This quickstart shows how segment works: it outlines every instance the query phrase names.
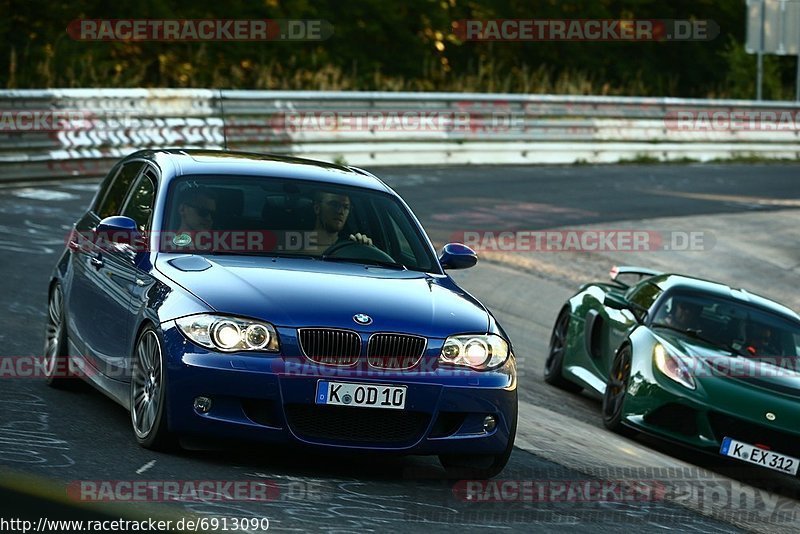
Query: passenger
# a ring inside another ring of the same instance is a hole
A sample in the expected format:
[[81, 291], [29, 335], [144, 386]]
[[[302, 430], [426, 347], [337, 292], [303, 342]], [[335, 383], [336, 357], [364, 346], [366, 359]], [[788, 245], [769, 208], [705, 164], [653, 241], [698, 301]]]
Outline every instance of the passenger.
[[673, 298], [670, 311], [664, 319], [663, 324], [675, 328], [683, 330], [693, 329], [697, 329], [702, 310], [702, 305], [697, 303], [687, 301], [683, 299]]
[[178, 233], [189, 232], [207, 231], [211, 230], [216, 212], [216, 202], [213, 196], [206, 189], [199, 187], [194, 187], [187, 190], [184, 194], [178, 208], [180, 219]]
[[208, 250], [209, 246], [201, 245], [200, 241], [207, 243], [211, 243], [211, 232], [216, 212], [216, 200], [209, 191], [201, 187], [191, 187], [182, 193], [178, 205], [178, 213], [180, 217], [179, 228], [174, 232], [166, 232], [162, 237], [162, 250], [176, 251]]
[[750, 354], [760, 356], [779, 356], [780, 350], [777, 345], [775, 337], [772, 328], [767, 325], [760, 323], [753, 323], [749, 325], [750, 334], [746, 345], [746, 349]]

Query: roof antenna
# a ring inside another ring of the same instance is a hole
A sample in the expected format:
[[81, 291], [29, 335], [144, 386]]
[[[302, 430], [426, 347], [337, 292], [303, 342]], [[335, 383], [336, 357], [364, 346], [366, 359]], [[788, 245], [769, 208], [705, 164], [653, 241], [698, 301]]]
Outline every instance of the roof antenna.
[[228, 151], [227, 137], [227, 133], [226, 120], [224, 109], [224, 101], [222, 92], [220, 89], [219, 95], [221, 114], [222, 120], [223, 146], [224, 146], [223, 150]]

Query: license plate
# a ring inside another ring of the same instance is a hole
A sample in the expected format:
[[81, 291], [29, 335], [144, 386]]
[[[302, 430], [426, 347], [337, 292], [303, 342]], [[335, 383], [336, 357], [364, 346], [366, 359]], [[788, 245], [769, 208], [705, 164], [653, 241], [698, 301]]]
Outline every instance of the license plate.
[[796, 458], [767, 450], [757, 447], [725, 437], [723, 440], [720, 452], [723, 455], [731, 457], [757, 465], [793, 475], [797, 473], [800, 461]]
[[404, 409], [406, 397], [406, 386], [399, 386], [319, 381], [317, 386], [316, 399], [316, 404], [320, 404], [395, 409]]

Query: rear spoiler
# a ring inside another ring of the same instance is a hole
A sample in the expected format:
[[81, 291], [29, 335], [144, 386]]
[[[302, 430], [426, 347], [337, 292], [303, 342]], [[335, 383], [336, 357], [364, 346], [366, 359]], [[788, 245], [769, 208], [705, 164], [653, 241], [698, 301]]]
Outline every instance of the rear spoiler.
[[630, 284], [627, 284], [618, 279], [619, 277], [625, 275], [639, 275], [639, 281], [645, 278], [662, 274], [661, 272], [641, 267], [631, 266], [613, 266], [609, 273], [611, 280], [621, 287], [626, 288], [630, 287]]

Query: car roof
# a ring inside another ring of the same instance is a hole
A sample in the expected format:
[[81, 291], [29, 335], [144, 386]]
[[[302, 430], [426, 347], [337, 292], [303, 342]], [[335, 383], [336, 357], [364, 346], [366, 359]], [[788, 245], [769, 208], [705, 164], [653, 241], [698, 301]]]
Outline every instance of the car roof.
[[280, 155], [218, 150], [192, 149], [162, 149], [158, 150], [141, 150], [130, 155], [125, 159], [146, 159], [157, 165], [161, 171], [165, 186], [173, 178], [190, 175], [213, 175], [268, 176], [285, 179], [305, 180], [363, 188], [386, 192], [392, 192], [382, 181], [373, 175], [360, 169], [331, 163]]
[[737, 300], [766, 309], [791, 319], [799, 320], [800, 316], [793, 310], [779, 303], [741, 288], [733, 288], [721, 283], [679, 274], [663, 274], [647, 278], [642, 281], [654, 284], [664, 291], [681, 290], [702, 292], [721, 297]]

